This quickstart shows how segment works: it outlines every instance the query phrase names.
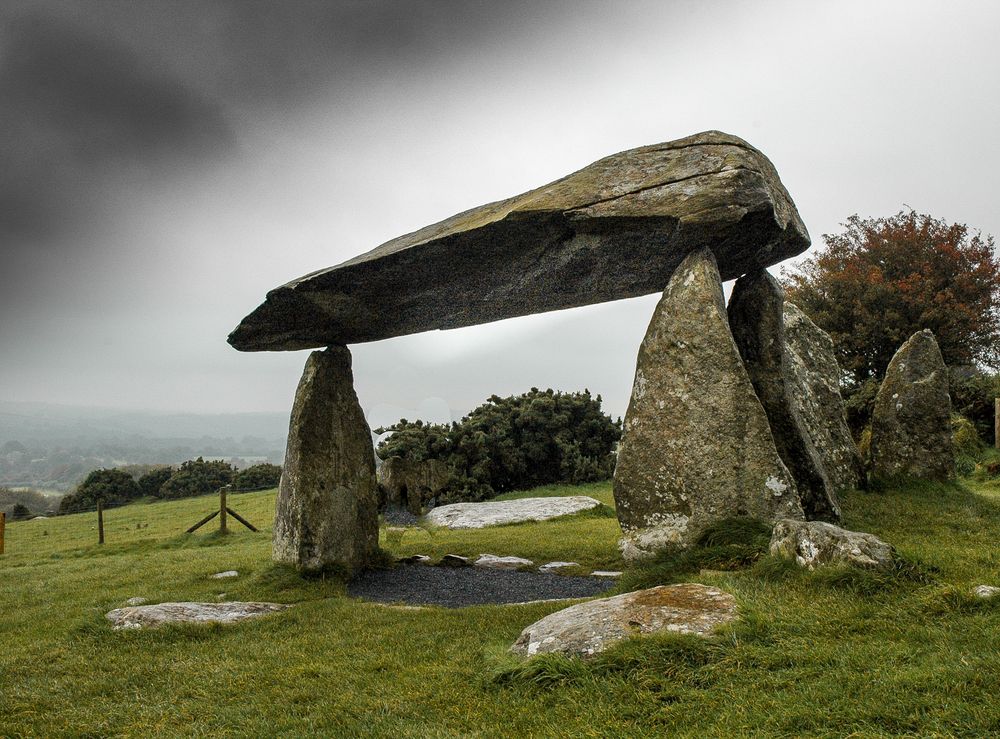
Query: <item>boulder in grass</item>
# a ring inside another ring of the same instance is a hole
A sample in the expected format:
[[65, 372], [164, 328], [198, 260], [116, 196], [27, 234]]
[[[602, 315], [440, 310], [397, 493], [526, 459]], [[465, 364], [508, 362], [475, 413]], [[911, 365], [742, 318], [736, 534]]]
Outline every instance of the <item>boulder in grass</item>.
[[769, 549], [772, 555], [794, 560], [799, 565], [811, 570], [828, 565], [849, 565], [867, 568], [885, 570], [893, 567], [895, 557], [893, 547], [872, 534], [848, 530], [828, 523], [817, 521], [781, 520], [774, 525]]
[[234, 602], [222, 603], [172, 602], [153, 605], [143, 605], [112, 610], [105, 615], [115, 630], [149, 628], [153, 628], [171, 624], [200, 624], [213, 623], [230, 624], [278, 612], [287, 609], [291, 605], [262, 602]]
[[1000, 587], [999, 587], [982, 584], [973, 588], [973, 594], [977, 597], [983, 599], [991, 599], [1000, 595]]
[[574, 605], [551, 614], [525, 628], [510, 650], [528, 656], [546, 653], [557, 653], [590, 657], [631, 636], [669, 632], [707, 637], [719, 626], [732, 622], [737, 616], [737, 605], [733, 596], [719, 589], [695, 583], [683, 583], [656, 587]]
[[484, 553], [474, 563], [475, 567], [490, 569], [517, 570], [526, 567], [530, 567], [534, 564], [533, 561], [524, 558], [513, 556], [500, 556]]

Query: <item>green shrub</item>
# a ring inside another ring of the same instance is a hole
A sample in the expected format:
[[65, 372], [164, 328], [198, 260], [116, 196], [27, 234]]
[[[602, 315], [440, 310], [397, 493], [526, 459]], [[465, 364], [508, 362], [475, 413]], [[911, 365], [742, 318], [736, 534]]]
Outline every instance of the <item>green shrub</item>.
[[160, 492], [162, 485], [173, 475], [174, 469], [168, 466], [163, 466], [151, 470], [138, 478], [137, 483], [143, 496], [152, 497], [160, 497]]
[[64, 497], [60, 503], [59, 512], [61, 514], [93, 510], [100, 501], [105, 508], [123, 505], [141, 497], [140, 488], [131, 475], [121, 469], [99, 469], [91, 472], [77, 488], [74, 492]]
[[238, 491], [252, 491], [277, 487], [280, 481], [282, 470], [281, 466], [268, 463], [260, 463], [236, 472], [232, 480], [232, 489]]
[[196, 459], [184, 462], [160, 487], [160, 497], [167, 499], [174, 499], [195, 496], [214, 492], [223, 486], [231, 483], [235, 472], [234, 468], [228, 463], [220, 460], [216, 461], [205, 461], [201, 456]]

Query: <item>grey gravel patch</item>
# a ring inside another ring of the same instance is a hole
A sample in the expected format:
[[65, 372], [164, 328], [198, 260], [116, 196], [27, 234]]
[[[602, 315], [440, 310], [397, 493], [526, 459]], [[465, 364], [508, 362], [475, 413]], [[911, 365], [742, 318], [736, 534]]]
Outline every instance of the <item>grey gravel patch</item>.
[[405, 526], [417, 526], [421, 523], [421, 518], [413, 514], [404, 508], [394, 507], [389, 507], [382, 514], [383, 523], [390, 525]]
[[445, 606], [454, 608], [476, 605], [501, 604], [572, 598], [586, 598], [606, 593], [609, 588], [608, 581], [587, 577], [561, 576], [557, 574], [471, 568], [447, 568], [404, 565], [390, 569], [368, 571], [351, 581], [347, 589], [349, 595], [374, 602]]

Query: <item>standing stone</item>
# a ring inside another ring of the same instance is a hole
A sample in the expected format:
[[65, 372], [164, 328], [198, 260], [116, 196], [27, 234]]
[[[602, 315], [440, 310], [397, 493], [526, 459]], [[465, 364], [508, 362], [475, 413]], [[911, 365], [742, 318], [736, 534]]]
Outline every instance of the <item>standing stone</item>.
[[804, 517], [792, 478], [777, 452], [765, 412], [757, 398], [730, 331], [718, 269], [711, 251], [703, 248], [688, 255], [668, 283], [640, 347], [633, 390], [618, 451], [614, 488], [618, 517], [624, 534], [621, 544], [623, 555], [633, 559], [670, 545], [690, 545], [707, 525], [727, 517], [746, 516], [768, 521]]
[[792, 385], [791, 398], [808, 434], [821, 457], [827, 476], [837, 492], [856, 488], [864, 484], [865, 478], [861, 456], [847, 425], [845, 407], [839, 388], [841, 372], [835, 356], [832, 338], [814, 323], [795, 305], [786, 301], [783, 310], [786, 347]]
[[783, 461], [793, 476], [806, 519], [833, 521], [839, 520], [840, 510], [835, 490], [825, 471], [822, 459], [808, 432], [798, 405], [793, 401], [793, 394], [797, 391], [786, 346], [783, 321], [783, 291], [777, 280], [762, 268], [742, 277], [735, 284], [728, 310], [728, 316], [734, 339], [754, 388], [768, 418], [776, 447]]
[[950, 421], [951, 407], [946, 367], [933, 333], [926, 329], [911, 336], [896, 353], [890, 362], [884, 379], [876, 397], [872, 421], [871, 448], [871, 474], [875, 479], [914, 478], [936, 480], [948, 480], [954, 476], [955, 461]]
[[377, 498], [374, 453], [370, 431], [354, 390], [350, 351], [344, 346], [335, 346], [310, 354], [298, 387], [292, 411], [285, 459], [276, 506], [273, 540], [273, 560], [310, 571], [327, 570], [352, 571], [363, 567], [371, 561], [378, 545]]

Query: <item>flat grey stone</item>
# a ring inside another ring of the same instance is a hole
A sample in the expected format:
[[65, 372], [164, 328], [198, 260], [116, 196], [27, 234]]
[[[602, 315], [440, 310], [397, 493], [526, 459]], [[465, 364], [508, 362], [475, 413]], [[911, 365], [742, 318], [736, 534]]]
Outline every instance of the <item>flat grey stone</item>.
[[620, 545], [623, 556], [630, 560], [649, 556], [662, 549], [693, 544], [703, 529], [722, 519], [747, 516], [764, 521], [803, 516], [793, 480], [775, 446], [768, 420], [730, 331], [720, 277], [712, 252], [705, 248], [690, 254], [671, 278], [654, 312], [638, 353], [633, 388], [618, 449], [614, 480], [616, 511], [623, 534]]
[[851, 565], [860, 567], [886, 570], [892, 568], [894, 561], [894, 551], [891, 545], [868, 533], [851, 531], [825, 522], [815, 521], [782, 520], [775, 524], [769, 548], [771, 555], [792, 559], [801, 566], [811, 570], [827, 565]]
[[538, 568], [540, 572], [550, 572], [571, 567], [579, 566], [577, 562], [554, 561], [542, 565]]
[[459, 503], [439, 506], [431, 510], [425, 518], [428, 523], [453, 529], [471, 529], [525, 522], [546, 520], [591, 509], [600, 505], [599, 501], [588, 496], [565, 496], [563, 497], [550, 497], [528, 498], [505, 501], [491, 501], [472, 503]]
[[515, 197], [475, 208], [391, 241], [342, 264], [309, 274], [270, 291], [264, 303], [245, 318], [229, 337], [230, 344], [242, 351], [291, 350], [365, 342], [434, 329], [446, 329], [659, 292], [687, 253], [707, 245], [714, 251], [724, 278], [730, 280], [757, 267], [775, 264], [808, 248], [809, 235], [769, 159], [742, 139], [713, 130], [676, 140], [611, 155], [557, 181]]
[[210, 579], [224, 579], [235, 578], [239, 576], [239, 572], [235, 570], [229, 570], [209, 575]]
[[460, 555], [450, 554], [445, 554], [439, 562], [439, 566], [448, 567], [454, 567], [458, 568], [471, 567], [472, 564], [469, 558]]
[[533, 561], [524, 558], [513, 556], [500, 556], [484, 553], [474, 562], [474, 566], [489, 569], [517, 570], [525, 567], [529, 567], [533, 565]]
[[633, 635], [665, 632], [709, 636], [717, 627], [737, 619], [737, 605], [733, 596], [716, 588], [695, 583], [683, 583], [656, 587], [574, 605], [549, 615], [524, 629], [510, 651], [529, 656], [545, 653], [557, 653], [590, 657]]
[[148, 602], [148, 598], [136, 596], [138, 597], [132, 597], [126, 600], [126, 606], [138, 606], [146, 604]]
[[406, 564], [428, 564], [432, 559], [426, 555], [417, 554], [398, 558], [396, 559], [397, 563]]
[[594, 577], [609, 578], [617, 578], [624, 574], [620, 571], [611, 571], [597, 570], [591, 572], [590, 576]]
[[1000, 595], [1000, 587], [997, 587], [983, 584], [974, 587], [972, 592], [977, 597], [984, 599], [989, 599]]
[[105, 615], [115, 630], [147, 628], [154, 628], [168, 624], [187, 623], [215, 623], [229, 624], [278, 612], [292, 606], [284, 604], [257, 602], [204, 603], [192, 602], [173, 602], [153, 605], [143, 605], [112, 610]]

